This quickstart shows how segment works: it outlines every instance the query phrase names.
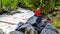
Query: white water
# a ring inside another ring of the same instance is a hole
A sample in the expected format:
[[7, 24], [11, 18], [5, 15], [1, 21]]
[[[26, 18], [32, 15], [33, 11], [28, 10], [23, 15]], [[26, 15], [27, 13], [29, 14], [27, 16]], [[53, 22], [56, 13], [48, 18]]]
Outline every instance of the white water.
[[16, 10], [21, 12], [23, 13], [18, 13], [11, 15], [5, 15], [5, 14], [0, 16], [3, 16], [1, 17], [0, 17], [0, 21], [3, 21], [12, 23], [17, 24], [15, 25], [8, 24], [6, 23], [0, 22], [0, 29], [4, 29], [2, 30], [7, 34], [9, 34], [10, 31], [14, 31], [16, 27], [19, 22], [21, 22], [26, 23], [26, 22], [28, 19], [29, 18], [35, 14], [32, 12], [32, 11], [21, 8], [19, 8]]

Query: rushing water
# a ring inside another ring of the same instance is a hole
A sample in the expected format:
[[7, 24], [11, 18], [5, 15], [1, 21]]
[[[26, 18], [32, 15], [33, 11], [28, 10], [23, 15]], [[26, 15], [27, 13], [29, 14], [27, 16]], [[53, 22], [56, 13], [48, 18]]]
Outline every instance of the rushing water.
[[[17, 25], [20, 22], [26, 23], [27, 20], [28, 20], [28, 18], [29, 18], [34, 15], [33, 11], [27, 10], [27, 9], [19, 8], [17, 9], [17, 11], [20, 11], [12, 15], [6, 15], [6, 14], [0, 15], [0, 29], [3, 29], [4, 32], [6, 32], [6, 34], [8, 34], [10, 31], [14, 31]], [[10, 23], [14, 23], [15, 25], [7, 24], [7, 23], [3, 23], [3, 22], [10, 22]], [[12, 10], [11, 13], [13, 13]], [[2, 22], [2, 21], [4, 21]], [[19, 13], [20, 12], [20, 13]]]

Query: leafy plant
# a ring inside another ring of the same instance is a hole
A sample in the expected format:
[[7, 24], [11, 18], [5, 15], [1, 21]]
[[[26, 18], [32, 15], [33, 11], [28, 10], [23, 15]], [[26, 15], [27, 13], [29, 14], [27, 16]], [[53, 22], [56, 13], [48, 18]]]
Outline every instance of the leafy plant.
[[58, 8], [60, 8], [60, 0], [56, 0], [55, 6]]
[[2, 6], [4, 6], [12, 10], [16, 9], [17, 7], [17, 5], [18, 1], [16, 0], [2, 0]]
[[[19, 6], [20, 7], [27, 8], [34, 11], [37, 10], [35, 9], [39, 7], [41, 9], [42, 13], [47, 14], [49, 13], [47, 12], [53, 11], [53, 10], [56, 4], [56, 8], [57, 7], [59, 7], [60, 5], [60, 0], [56, 0], [56, 2], [55, 4], [55, 0], [2, 0], [2, 6], [6, 6], [4, 7], [11, 9], [9, 10], [14, 10]], [[1, 3], [0, 2], [0, 4], [1, 4]]]

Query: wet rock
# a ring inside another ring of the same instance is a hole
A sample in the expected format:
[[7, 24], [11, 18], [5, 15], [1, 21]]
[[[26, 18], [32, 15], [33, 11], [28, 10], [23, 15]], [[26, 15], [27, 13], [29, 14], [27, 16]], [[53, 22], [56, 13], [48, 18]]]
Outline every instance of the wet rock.
[[22, 32], [16, 31], [12, 31], [8, 34], [25, 34]]
[[2, 29], [0, 29], [0, 34], [5, 34], [7, 33], [4, 33]]
[[58, 34], [54, 31], [49, 29], [43, 29], [41, 33], [42, 34]]

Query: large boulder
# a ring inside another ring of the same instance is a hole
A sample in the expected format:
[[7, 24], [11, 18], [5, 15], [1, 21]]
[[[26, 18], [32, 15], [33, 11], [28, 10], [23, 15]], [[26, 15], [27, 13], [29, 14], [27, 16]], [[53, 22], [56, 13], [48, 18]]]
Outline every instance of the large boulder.
[[54, 31], [49, 29], [43, 29], [41, 33], [42, 34], [58, 34]]

